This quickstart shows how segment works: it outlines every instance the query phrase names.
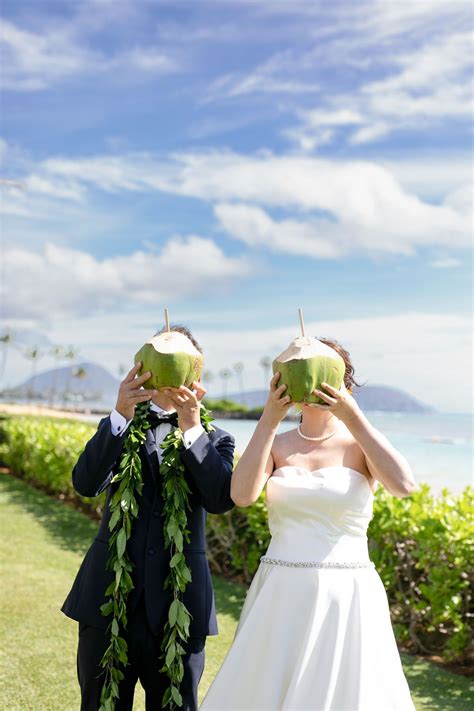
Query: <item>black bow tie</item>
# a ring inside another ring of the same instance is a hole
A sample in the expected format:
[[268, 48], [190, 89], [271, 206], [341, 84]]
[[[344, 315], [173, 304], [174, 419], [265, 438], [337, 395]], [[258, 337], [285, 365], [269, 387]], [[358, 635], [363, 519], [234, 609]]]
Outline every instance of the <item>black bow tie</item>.
[[162, 414], [157, 412], [153, 410], [148, 411], [147, 420], [153, 428], [163, 423], [167, 423], [173, 426], [178, 426], [178, 422], [177, 413], [173, 412], [169, 414]]

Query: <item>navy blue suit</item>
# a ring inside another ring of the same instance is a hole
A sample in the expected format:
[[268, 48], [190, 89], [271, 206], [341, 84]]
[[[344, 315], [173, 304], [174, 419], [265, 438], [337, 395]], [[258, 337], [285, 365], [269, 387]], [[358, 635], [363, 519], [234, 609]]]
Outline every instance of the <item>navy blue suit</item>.
[[[217, 634], [217, 625], [211, 580], [206, 554], [205, 526], [206, 512], [223, 513], [231, 509], [230, 486], [233, 463], [234, 439], [227, 433], [217, 428], [212, 433], [202, 433], [189, 449], [181, 449], [181, 459], [185, 466], [185, 476], [191, 491], [188, 518], [190, 541], [184, 546], [184, 553], [192, 574], [192, 582], [188, 585], [183, 599], [191, 615], [189, 655], [185, 658], [184, 707], [190, 711], [197, 705], [197, 686], [203, 665], [205, 636]], [[91, 649], [105, 648], [108, 619], [101, 614], [100, 607], [105, 600], [104, 592], [114, 576], [107, 568], [109, 531], [108, 524], [110, 516], [108, 504], [118, 485], [110, 483], [118, 464], [124, 440], [112, 434], [110, 420], [109, 416], [100, 422], [97, 431], [87, 444], [73, 471], [73, 486], [82, 496], [93, 496], [107, 488], [107, 499], [99, 530], [81, 565], [71, 590], [61, 609], [68, 616], [80, 622], [78, 670], [83, 702], [82, 709], [89, 711], [98, 707], [97, 695], [101, 684], [92, 684], [90, 676], [96, 677], [95, 664], [101, 660], [97, 651], [91, 665]], [[143, 445], [140, 452], [142, 464], [143, 492], [138, 498], [139, 514], [127, 545], [127, 551], [134, 566], [132, 577], [135, 586], [128, 598], [129, 630], [139, 629], [140, 642], [135, 644], [138, 655], [144, 647], [158, 651], [160, 638], [170, 602], [170, 592], [162, 590], [169, 568], [169, 554], [164, 550], [162, 485], [156, 451], [149, 454]], [[151, 675], [155, 689], [150, 689], [150, 705], [147, 698], [147, 708], [156, 708], [156, 680], [159, 663], [156, 658], [152, 660], [155, 676]], [[131, 701], [123, 700], [128, 695], [133, 699], [134, 680], [131, 690], [125, 686], [118, 709], [132, 709]], [[137, 676], [146, 688], [147, 671], [141, 674], [137, 667]], [[200, 668], [198, 675], [193, 665]], [[164, 677], [159, 684], [167, 683]]]

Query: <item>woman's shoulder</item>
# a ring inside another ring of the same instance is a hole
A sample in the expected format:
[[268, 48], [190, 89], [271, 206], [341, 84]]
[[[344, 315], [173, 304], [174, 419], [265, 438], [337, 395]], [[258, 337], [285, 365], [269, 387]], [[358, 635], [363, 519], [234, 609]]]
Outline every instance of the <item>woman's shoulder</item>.
[[280, 433], [276, 434], [274, 439], [274, 443], [278, 444], [285, 443], [292, 441], [294, 437], [296, 430], [296, 424], [295, 427]]

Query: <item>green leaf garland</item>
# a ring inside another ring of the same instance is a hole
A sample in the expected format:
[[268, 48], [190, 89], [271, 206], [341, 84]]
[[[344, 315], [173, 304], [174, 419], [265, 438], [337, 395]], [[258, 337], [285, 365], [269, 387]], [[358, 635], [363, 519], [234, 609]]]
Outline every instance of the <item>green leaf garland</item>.
[[[131, 535], [133, 521], [139, 513], [136, 497], [142, 493], [143, 486], [141, 470], [140, 447], [145, 443], [147, 430], [151, 427], [147, 419], [150, 402], [137, 405], [133, 420], [126, 434], [118, 471], [110, 483], [120, 483], [109, 504], [111, 515], [109, 522], [110, 537], [107, 569], [115, 572], [115, 579], [108, 587], [104, 594], [110, 598], [100, 607], [104, 616], [113, 616], [107, 629], [110, 633], [110, 642], [101, 661], [104, 677], [99, 711], [114, 711], [116, 701], [119, 697], [119, 682], [125, 677], [122, 670], [128, 663], [128, 648], [126, 639], [127, 621], [127, 598], [134, 586], [131, 575], [133, 567], [126, 550], [127, 542]], [[179, 453], [183, 440], [183, 432], [175, 427], [166, 437], [161, 445], [164, 453], [159, 473], [163, 476], [163, 490], [164, 544], [170, 555], [170, 569], [163, 588], [171, 590], [172, 599], [164, 629], [161, 647], [163, 664], [160, 670], [168, 676], [170, 683], [163, 696], [162, 707], [172, 710], [183, 705], [180, 687], [184, 672], [183, 657], [188, 639], [191, 616], [182, 600], [182, 596], [191, 580], [191, 574], [184, 555], [184, 542], [189, 542], [189, 532], [187, 528], [187, 515], [190, 490], [185, 479], [185, 469]], [[214, 429], [211, 423], [213, 419], [209, 411], [201, 404], [201, 422], [207, 433]]]

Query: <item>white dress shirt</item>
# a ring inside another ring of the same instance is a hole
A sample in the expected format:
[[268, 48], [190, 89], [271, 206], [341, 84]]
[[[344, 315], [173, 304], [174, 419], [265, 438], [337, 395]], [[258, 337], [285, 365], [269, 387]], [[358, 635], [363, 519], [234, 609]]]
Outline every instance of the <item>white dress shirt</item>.
[[[111, 431], [114, 436], [123, 436], [127, 430], [132, 420], [126, 420], [115, 408], [110, 415]], [[153, 434], [154, 441], [160, 464], [162, 459], [161, 455], [162, 451], [160, 445], [171, 430], [171, 424], [166, 422], [158, 424], [154, 431], [149, 429]], [[202, 424], [199, 424], [183, 432], [183, 444], [186, 449], [189, 449], [204, 431]], [[176, 411], [174, 410], [166, 411], [154, 403], [150, 403], [150, 409], [160, 415], [168, 415]]]

